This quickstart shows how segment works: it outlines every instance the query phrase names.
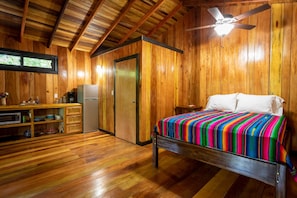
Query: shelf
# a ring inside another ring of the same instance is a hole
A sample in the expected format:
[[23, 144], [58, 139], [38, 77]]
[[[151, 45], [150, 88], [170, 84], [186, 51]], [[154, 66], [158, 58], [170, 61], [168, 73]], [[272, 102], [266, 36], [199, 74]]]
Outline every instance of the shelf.
[[12, 124], [0, 125], [0, 128], [5, 128], [20, 127], [31, 126], [31, 123], [29, 122], [27, 123], [20, 123]]
[[0, 111], [7, 111], [24, 110], [41, 109], [47, 109], [62, 108], [76, 106], [81, 106], [81, 104], [77, 103], [59, 103], [57, 104], [44, 104], [26, 105], [4, 105], [0, 106]]
[[39, 121], [35, 121], [34, 124], [35, 125], [47, 124], [52, 123], [56, 123], [63, 122], [62, 118], [61, 120], [51, 120]]

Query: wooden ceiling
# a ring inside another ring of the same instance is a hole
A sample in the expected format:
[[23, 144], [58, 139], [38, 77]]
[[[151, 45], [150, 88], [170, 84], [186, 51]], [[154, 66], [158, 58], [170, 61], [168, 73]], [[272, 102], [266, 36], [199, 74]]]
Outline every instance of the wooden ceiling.
[[153, 39], [157, 39], [188, 12], [187, 8], [183, 6], [182, 0], [0, 0], [0, 32], [6, 34], [16, 37], [21, 43], [24, 38], [42, 42], [48, 47], [55, 45], [66, 47], [71, 50], [75, 49], [89, 52], [92, 54], [98, 50], [114, 47], [127, 41], [143, 35]]

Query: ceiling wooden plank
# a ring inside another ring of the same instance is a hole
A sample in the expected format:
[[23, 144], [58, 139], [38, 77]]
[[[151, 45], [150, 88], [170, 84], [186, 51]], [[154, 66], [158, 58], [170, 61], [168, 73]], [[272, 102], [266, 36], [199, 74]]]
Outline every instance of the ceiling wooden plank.
[[118, 24], [120, 22], [127, 12], [132, 6], [135, 1], [136, 0], [132, 0], [128, 1], [125, 7], [121, 10], [120, 14], [117, 18], [112, 24], [109, 28], [102, 36], [95, 46], [93, 48], [91, 52], [91, 55], [98, 49], [108, 36], [112, 31]]
[[21, 43], [22, 43], [24, 34], [25, 26], [27, 17], [29, 4], [29, 0], [25, 0], [24, 7], [24, 9], [22, 21], [21, 25], [20, 38], [19, 38]]
[[48, 39], [47, 47], [49, 48], [51, 45], [56, 32], [63, 16], [64, 16], [65, 11], [67, 6], [69, 2], [69, 0], [65, 0], [64, 4], [63, 5], [59, 15], [57, 19], [53, 30], [49, 40]]
[[149, 37], [154, 34], [155, 30], [156, 31], [166, 23], [166, 21], [173, 17], [177, 11], [182, 8], [182, 3], [179, 3], [165, 18], [161, 21], [160, 21], [158, 25], [153, 28], [146, 36]]
[[121, 44], [127, 40], [131, 34], [133, 34], [147, 19], [161, 6], [164, 1], [165, 0], [159, 0], [149, 11], [146, 15], [144, 15], [140, 21], [128, 32], [128, 34], [122, 38], [119, 42], [119, 44]]
[[94, 9], [87, 20], [79, 34], [76, 38], [74, 42], [71, 45], [69, 49], [70, 49], [70, 51], [75, 48], [82, 36], [85, 32], [88, 26], [92, 20], [95, 16], [97, 12], [103, 4], [104, 0], [98, 0], [94, 8]]
[[235, 4], [256, 3], [267, 3], [271, 1], [269, 0], [221, 0], [217, 1], [201, 0], [183, 0], [183, 6], [188, 7], [196, 7], [213, 6], [219, 6]]
[[[163, 31], [174, 24], [190, 9], [183, 7], [180, 9], [170, 18], [168, 16], [182, 0], [163, 0], [161, 5], [155, 12], [149, 11], [161, 0], [104, 0], [103, 4], [88, 25], [86, 24], [91, 18], [92, 13], [99, 0], [27, 0], [29, 6], [25, 6], [26, 0], [0, 0], [0, 13], [1, 17], [0, 32], [14, 37], [19, 41], [27, 39], [45, 43], [46, 47], [50, 48], [53, 44], [69, 48], [74, 49], [96, 53], [101, 47], [104, 48], [115, 47], [122, 38], [128, 36], [122, 41], [137, 37], [143, 34], [146, 35], [151, 31], [151, 37], [153, 37], [162, 30]], [[130, 9], [124, 9], [130, 4]], [[170, 19], [166, 21], [165, 17]]]

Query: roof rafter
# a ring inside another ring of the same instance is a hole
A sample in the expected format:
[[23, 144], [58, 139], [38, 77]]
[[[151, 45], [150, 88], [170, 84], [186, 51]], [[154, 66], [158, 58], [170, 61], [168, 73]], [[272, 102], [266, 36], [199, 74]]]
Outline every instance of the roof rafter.
[[173, 17], [178, 10], [182, 8], [182, 3], [179, 3], [165, 18], [161, 21], [160, 21], [158, 25], [153, 28], [146, 36], [149, 37], [156, 31], [166, 23], [166, 21]]
[[64, 15], [66, 8], [69, 2], [69, 0], [65, 0], [65, 1], [62, 8], [60, 13], [57, 19], [53, 30], [49, 40], [48, 39], [47, 47], [49, 48], [51, 45], [54, 37], [59, 25], [61, 20]]
[[91, 52], [91, 54], [95, 53], [95, 52], [105, 40], [112, 31], [118, 24], [125, 15], [127, 12], [132, 6], [132, 4], [137, 0], [131, 0], [129, 1], [128, 1], [125, 7], [121, 10], [120, 14], [112, 24], [106, 32], [102, 35], [100, 39], [97, 43], [93, 48]]
[[149, 11], [145, 16], [144, 14], [144, 18], [143, 16], [140, 21], [129, 31], [127, 35], [122, 38], [119, 42], [119, 44], [121, 44], [127, 40], [131, 34], [133, 34], [147, 19], [161, 6], [164, 1], [165, 0], [159, 0]]
[[260, 3], [266, 3], [270, 1], [271, 0], [243, 0], [245, 1], [239, 0], [221, 0], [217, 1], [201, 0], [182, 0], [183, 4], [183, 6], [188, 7], [195, 7], [212, 6], [228, 5], [235, 4], [239, 4]]
[[23, 40], [24, 33], [26, 20], [27, 18], [28, 9], [29, 5], [29, 0], [25, 0], [24, 6], [24, 10], [23, 15], [21, 26], [20, 36], [21, 37], [19, 38], [21, 43]]
[[70, 47], [69, 46], [70, 51], [75, 48], [82, 36], [85, 32], [88, 26], [92, 20], [95, 16], [97, 12], [103, 4], [104, 0], [98, 0], [96, 3], [96, 4], [93, 11], [92, 12], [89, 17], [86, 21], [86, 22], [82, 28], [82, 29], [79, 34], [76, 38], [74, 42], [72, 43]]

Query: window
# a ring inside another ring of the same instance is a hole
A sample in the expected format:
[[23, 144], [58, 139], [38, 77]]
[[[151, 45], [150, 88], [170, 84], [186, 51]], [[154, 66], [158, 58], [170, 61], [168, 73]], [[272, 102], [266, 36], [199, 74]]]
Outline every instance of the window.
[[24, 71], [33, 72], [50, 73], [57, 74], [58, 72], [58, 60], [57, 56], [27, 52], [15, 50], [0, 48], [0, 70], [7, 70]]

